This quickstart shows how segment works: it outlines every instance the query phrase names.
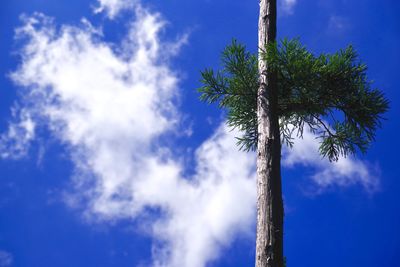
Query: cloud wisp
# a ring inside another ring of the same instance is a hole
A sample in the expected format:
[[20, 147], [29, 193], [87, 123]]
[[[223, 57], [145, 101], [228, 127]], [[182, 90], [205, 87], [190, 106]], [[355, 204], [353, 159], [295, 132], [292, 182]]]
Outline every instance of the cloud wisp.
[[12, 109], [12, 117], [18, 118], [18, 122], [14, 122], [10, 123], [7, 132], [0, 135], [0, 158], [19, 159], [26, 156], [28, 152], [30, 146], [30, 142], [35, 138], [35, 122], [31, 118], [29, 112], [25, 109], [18, 109], [18, 105]]
[[133, 9], [138, 2], [137, 0], [98, 0], [98, 4], [97, 5], [94, 9], [94, 13], [106, 13], [107, 17], [111, 19], [114, 19], [118, 14], [124, 10], [126, 10]]
[[297, 4], [297, 0], [284, 0], [280, 2], [280, 7], [282, 8], [283, 14], [290, 15], [292, 15], [294, 12], [295, 5]]
[[357, 184], [362, 186], [367, 192], [374, 192], [379, 189], [378, 171], [368, 167], [367, 163], [351, 157], [340, 157], [337, 162], [331, 162], [326, 158], [322, 159], [319, 150], [319, 142], [315, 135], [310, 132], [309, 129], [304, 129], [303, 138], [296, 137], [292, 148], [283, 147], [282, 163], [284, 167], [291, 168], [298, 165], [314, 168], [315, 174], [310, 177], [315, 184], [318, 192], [322, 192], [326, 189], [336, 186], [342, 187], [346, 187]]
[[[40, 13], [23, 19], [24, 25], [17, 30], [17, 37], [24, 43], [21, 53], [21, 64], [12, 75], [13, 81], [19, 85], [19, 103], [14, 106], [15, 122], [10, 124], [9, 130], [0, 139], [0, 155], [5, 158], [17, 158], [26, 154], [29, 143], [36, 137], [35, 129], [45, 127], [67, 148], [75, 167], [73, 179], [75, 193], [68, 200], [85, 209], [86, 217], [96, 220], [111, 221], [127, 218], [146, 222], [147, 228], [143, 230], [154, 239], [152, 267], [202, 267], [219, 256], [219, 249], [229, 245], [237, 234], [250, 234], [255, 217], [255, 156], [237, 151], [234, 138], [235, 134], [224, 126], [219, 126], [211, 137], [196, 149], [194, 157], [194, 174], [187, 175], [181, 159], [176, 157], [171, 148], [163, 145], [163, 139], [174, 134], [182, 116], [176, 106], [176, 100], [179, 95], [179, 76], [168, 64], [170, 57], [176, 54], [185, 39], [170, 42], [160, 39], [159, 34], [165, 23], [161, 15], [137, 5], [135, 9], [135, 19], [130, 23], [123, 41], [118, 44], [111, 44], [87, 21], [79, 26], [64, 25], [57, 27], [52, 19]], [[318, 160], [315, 152], [315, 141], [307, 134], [302, 142], [296, 142], [293, 150], [285, 152], [284, 165], [305, 164], [317, 168], [317, 174], [313, 179], [321, 187], [359, 183], [367, 187], [372, 180], [362, 162], [346, 159], [332, 166]], [[99, 12], [104, 11], [114, 18], [128, 1], [100, 0]]]

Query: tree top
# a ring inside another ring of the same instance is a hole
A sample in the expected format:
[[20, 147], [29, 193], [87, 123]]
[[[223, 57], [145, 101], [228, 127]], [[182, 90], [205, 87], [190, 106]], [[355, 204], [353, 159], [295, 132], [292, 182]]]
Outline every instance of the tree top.
[[[337, 160], [340, 155], [345, 156], [356, 153], [357, 149], [364, 153], [374, 139], [376, 130], [381, 126], [383, 115], [389, 108], [389, 102], [381, 91], [373, 87], [366, 74], [367, 66], [361, 62], [356, 52], [351, 45], [333, 54], [321, 54], [316, 56], [310, 52], [296, 39], [290, 40], [284, 39], [279, 44], [275, 43], [267, 47], [265, 51], [259, 55], [267, 60], [269, 72], [276, 72], [278, 93], [278, 109], [281, 138], [287, 145], [292, 146], [294, 133], [301, 138], [306, 127], [312, 131], [320, 141], [320, 152], [322, 156], [327, 157], [332, 161]], [[227, 124], [233, 128], [238, 128], [244, 135], [237, 137], [240, 148], [247, 151], [256, 149], [257, 143], [257, 92], [259, 85], [259, 75], [257, 63], [257, 56], [248, 52], [244, 46], [235, 40], [223, 50], [221, 58], [223, 69], [215, 71], [211, 69], [206, 69], [201, 73], [203, 86], [199, 89], [201, 100], [211, 103], [218, 103], [220, 107], [227, 109]]]

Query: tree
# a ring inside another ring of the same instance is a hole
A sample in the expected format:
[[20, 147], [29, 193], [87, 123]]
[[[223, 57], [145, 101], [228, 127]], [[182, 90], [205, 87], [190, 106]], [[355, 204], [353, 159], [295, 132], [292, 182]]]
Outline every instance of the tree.
[[222, 54], [222, 70], [216, 71], [208, 68], [201, 73], [203, 86], [199, 90], [201, 94], [201, 100], [211, 103], [219, 103], [219, 107], [227, 109], [227, 124], [233, 128], [238, 128], [244, 135], [237, 137], [240, 150], [257, 150], [257, 214], [256, 267], [284, 267], [283, 246], [283, 207], [280, 166], [281, 154], [281, 141], [289, 146], [293, 145], [293, 134], [302, 137], [304, 130], [309, 130], [315, 134], [320, 141], [320, 154], [332, 161], [338, 160], [339, 157], [366, 151], [369, 145], [374, 139], [376, 130], [381, 126], [382, 116], [388, 109], [389, 103], [380, 90], [373, 88], [366, 75], [367, 67], [359, 59], [354, 49], [350, 46], [333, 54], [323, 54], [316, 56], [311, 53], [296, 39], [276, 42], [276, 0], [260, 0], [259, 32], [258, 41], [259, 48], [258, 57], [246, 51], [245, 47], [234, 40], [225, 49]]

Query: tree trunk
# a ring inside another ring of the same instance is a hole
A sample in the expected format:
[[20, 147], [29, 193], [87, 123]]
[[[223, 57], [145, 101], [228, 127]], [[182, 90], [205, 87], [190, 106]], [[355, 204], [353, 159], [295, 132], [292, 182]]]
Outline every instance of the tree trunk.
[[275, 41], [276, 37], [276, 0], [260, 0], [259, 35], [259, 59], [260, 85], [258, 91], [257, 109], [258, 125], [257, 168], [257, 227], [256, 250], [256, 267], [283, 267], [283, 206], [280, 167], [281, 153], [281, 147], [279, 127], [279, 118], [277, 112], [277, 98], [278, 96], [276, 74], [268, 70], [268, 65], [261, 55], [261, 51], [265, 51], [267, 45]]

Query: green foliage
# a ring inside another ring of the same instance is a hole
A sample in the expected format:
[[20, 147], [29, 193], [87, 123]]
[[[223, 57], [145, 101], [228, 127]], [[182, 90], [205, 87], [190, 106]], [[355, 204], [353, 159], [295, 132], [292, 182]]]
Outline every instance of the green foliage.
[[257, 57], [246, 51], [244, 46], [239, 44], [234, 40], [232, 44], [226, 47], [222, 54], [222, 59], [223, 69], [219, 71], [215, 72], [211, 69], [207, 69], [201, 73], [203, 86], [198, 91], [202, 93], [199, 99], [211, 103], [218, 102], [220, 107], [226, 108], [228, 112], [227, 121], [228, 125], [233, 128], [237, 128], [244, 133], [242, 137], [237, 137], [240, 148], [247, 151], [254, 148], [257, 141], [257, 118], [256, 114], [257, 110], [256, 98], [258, 86], [258, 76]]
[[[360, 62], [354, 49], [350, 46], [334, 54], [323, 54], [316, 56], [309, 52], [297, 39], [289, 40], [284, 39], [279, 45], [275, 44], [268, 47], [261, 56], [267, 60], [269, 68], [277, 73], [278, 99], [281, 139], [291, 147], [294, 133], [301, 137], [306, 126], [321, 140], [320, 153], [332, 160], [337, 160], [340, 155], [344, 156], [355, 153], [357, 149], [364, 153], [374, 138], [377, 128], [381, 126], [382, 116], [388, 109], [389, 103], [380, 90], [371, 87], [371, 83], [367, 78], [366, 73], [367, 67]], [[208, 68], [201, 73], [203, 86], [199, 90], [202, 100], [211, 103], [217, 103], [228, 111], [228, 124], [232, 127], [237, 128], [243, 132], [243, 136], [237, 138], [240, 148], [246, 150], [255, 149], [257, 144], [257, 94], [259, 83], [259, 76], [257, 64], [257, 57], [247, 52], [244, 46], [234, 41], [222, 52], [222, 63], [223, 69], [216, 72]]]

